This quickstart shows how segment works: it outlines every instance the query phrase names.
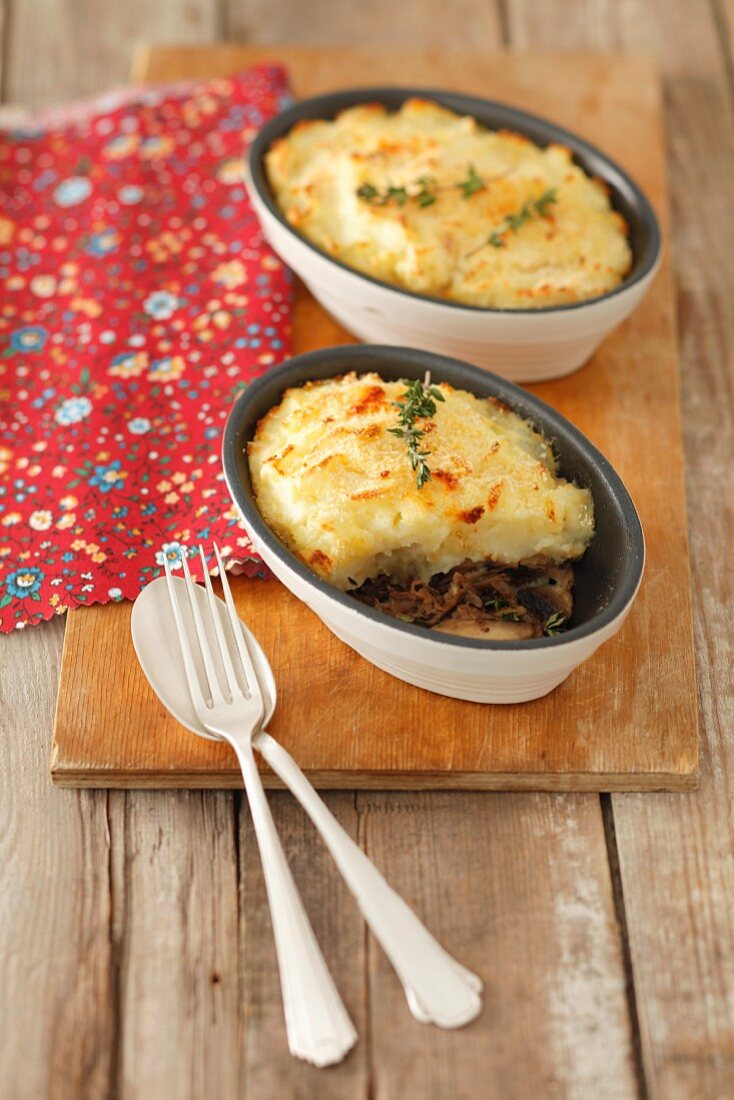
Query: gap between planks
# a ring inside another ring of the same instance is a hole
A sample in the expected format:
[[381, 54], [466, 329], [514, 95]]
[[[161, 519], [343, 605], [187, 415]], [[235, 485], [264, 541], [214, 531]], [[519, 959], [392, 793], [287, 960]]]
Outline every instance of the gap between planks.
[[624, 892], [614, 818], [614, 809], [611, 793], [600, 793], [600, 808], [603, 822], [613, 899], [619, 934], [620, 946], [625, 976], [625, 988], [632, 1040], [633, 1065], [637, 1084], [639, 1100], [648, 1100], [649, 1094], [646, 1078], [634, 972], [625, 905]]
[[[305, 771], [310, 783], [320, 791], [413, 791], [430, 790], [466, 792], [580, 793], [632, 793], [693, 792], [698, 788], [698, 775], [662, 772], [652, 773], [528, 773], [520, 777], [516, 773], [504, 774], [423, 772], [417, 780], [413, 772], [360, 773], [343, 771]], [[123, 771], [89, 771], [66, 768], [52, 772], [54, 786], [63, 789], [104, 789], [125, 791], [148, 790], [243, 790], [241, 778], [231, 770], [199, 772], [177, 771], [169, 782], [159, 771], [148, 775]], [[278, 777], [267, 769], [261, 775], [265, 789], [274, 791], [287, 789]]]

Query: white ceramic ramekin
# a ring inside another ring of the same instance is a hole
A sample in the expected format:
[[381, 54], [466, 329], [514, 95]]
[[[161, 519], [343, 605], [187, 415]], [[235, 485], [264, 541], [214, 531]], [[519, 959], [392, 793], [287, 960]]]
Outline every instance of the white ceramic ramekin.
[[[376, 666], [416, 686], [448, 696], [486, 703], [524, 702], [547, 694], [621, 628], [638, 590], [644, 566], [644, 540], [637, 512], [621, 480], [607, 461], [580, 432], [547, 405], [508, 382], [466, 364], [415, 349], [365, 346], [327, 349], [299, 356], [250, 385], [234, 406], [225, 429], [223, 448], [224, 471], [230, 492], [240, 510], [254, 547], [274, 574], [343, 641]], [[495, 396], [537, 425], [554, 443], [562, 474], [591, 489], [595, 504], [596, 530], [594, 540], [576, 569], [576, 605], [572, 626], [562, 635], [515, 642], [489, 642], [455, 638], [402, 622], [365, 606], [320, 578], [285, 547], [264, 521], [253, 495], [246, 458], [246, 446], [262, 416], [279, 401], [284, 389], [315, 379], [331, 377], [352, 370], [362, 373], [375, 371], [387, 380], [421, 378], [430, 369], [433, 378], [482, 396]]]
[[[584, 140], [536, 116], [491, 101], [425, 89], [374, 88], [336, 93], [300, 102], [269, 121], [252, 144], [248, 161], [248, 191], [266, 238], [281, 258], [302, 278], [317, 299], [345, 328], [364, 341], [414, 347], [459, 358], [518, 382], [541, 381], [564, 376], [585, 364], [607, 334], [625, 320], [645, 295], [660, 259], [660, 234], [656, 217], [646, 197], [623, 170]], [[412, 95], [432, 99], [461, 114], [470, 114], [492, 129], [508, 128], [525, 134], [541, 146], [554, 142], [568, 146], [584, 170], [607, 181], [613, 204], [627, 220], [634, 259], [632, 270], [619, 288], [589, 301], [541, 309], [501, 310], [467, 306], [409, 292], [358, 272], [320, 250], [291, 227], [271, 196], [263, 161], [269, 146], [303, 119], [332, 117], [340, 111], [359, 102], [379, 101], [396, 110], [405, 99]]]

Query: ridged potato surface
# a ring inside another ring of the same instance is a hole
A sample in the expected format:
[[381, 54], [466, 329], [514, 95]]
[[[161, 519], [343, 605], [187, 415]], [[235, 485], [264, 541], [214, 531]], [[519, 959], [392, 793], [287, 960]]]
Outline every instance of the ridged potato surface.
[[[324, 251], [363, 273], [411, 291], [481, 307], [532, 309], [582, 301], [615, 289], [629, 271], [632, 258], [624, 218], [611, 207], [605, 183], [588, 176], [562, 145], [541, 148], [517, 132], [487, 130], [471, 117], [463, 117], [432, 102], [413, 98], [394, 113], [375, 102], [343, 110], [333, 121], [303, 120], [272, 146], [266, 157], [267, 172], [277, 203], [292, 226]], [[533, 203], [552, 190], [555, 201], [546, 207], [546, 216], [530, 216], [515, 231], [507, 225], [527, 203]], [[406, 189], [405, 198], [366, 202], [357, 192], [367, 185], [384, 198], [389, 187]], [[460, 186], [472, 170], [485, 184], [466, 198]], [[429, 180], [434, 201], [424, 207], [417, 199], [421, 180]], [[494, 232], [499, 234], [497, 247], [487, 243]]]
[[540, 558], [557, 563], [580, 557], [594, 533], [592, 493], [559, 477], [550, 443], [527, 422], [493, 399], [481, 399], [434, 379], [444, 398], [431, 418], [421, 422], [431, 479], [419, 490], [404, 441], [387, 431], [398, 423], [395, 403], [403, 398], [405, 383], [384, 381], [376, 374], [351, 374], [290, 389], [260, 422], [248, 449], [248, 462], [257, 503], [263, 518], [288, 547], [318, 574], [345, 591], [378, 574], [426, 580], [469, 559], [512, 565]]

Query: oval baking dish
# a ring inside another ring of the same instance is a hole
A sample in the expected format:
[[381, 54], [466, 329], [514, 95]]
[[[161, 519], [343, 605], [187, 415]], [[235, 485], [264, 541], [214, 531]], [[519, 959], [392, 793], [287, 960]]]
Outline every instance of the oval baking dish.
[[[539, 381], [566, 375], [585, 363], [606, 335], [630, 315], [649, 287], [660, 259], [661, 241], [657, 219], [645, 195], [620, 167], [588, 142], [542, 118], [494, 101], [436, 90], [380, 87], [338, 92], [301, 101], [270, 120], [254, 139], [248, 154], [248, 191], [268, 241], [281, 258], [299, 275], [328, 312], [349, 331], [366, 342], [387, 343], [420, 348], [465, 359], [516, 381]], [[590, 175], [603, 179], [608, 184], [612, 204], [628, 222], [633, 259], [632, 268], [620, 286], [601, 296], [571, 304], [534, 309], [491, 309], [421, 295], [363, 274], [329, 255], [292, 228], [276, 203], [266, 176], [264, 157], [273, 142], [286, 135], [299, 120], [329, 118], [358, 103], [378, 101], [394, 111], [413, 96], [431, 100], [459, 114], [471, 115], [488, 128], [515, 130], [542, 146], [557, 142], [570, 148], [577, 163]]]
[[[540, 697], [554, 688], [620, 628], [638, 591], [644, 565], [644, 538], [634, 503], [611, 465], [576, 428], [547, 405], [505, 380], [466, 364], [420, 350], [380, 346], [344, 346], [300, 355], [251, 384], [233, 406], [223, 434], [223, 465], [229, 491], [242, 516], [252, 543], [272, 572], [342, 640], [375, 665], [408, 683], [445, 695], [481, 702], [520, 702]], [[364, 605], [319, 577], [286, 547], [263, 520], [253, 494], [245, 449], [262, 417], [279, 402], [284, 391], [311, 380], [329, 378], [354, 370], [359, 374], [375, 371], [385, 380], [420, 379], [430, 369], [434, 381], [443, 381], [481, 397], [496, 397], [532, 423], [553, 443], [561, 475], [592, 490], [597, 527], [591, 544], [575, 568], [575, 606], [570, 628], [563, 634], [524, 641], [494, 642], [457, 638], [400, 621]]]

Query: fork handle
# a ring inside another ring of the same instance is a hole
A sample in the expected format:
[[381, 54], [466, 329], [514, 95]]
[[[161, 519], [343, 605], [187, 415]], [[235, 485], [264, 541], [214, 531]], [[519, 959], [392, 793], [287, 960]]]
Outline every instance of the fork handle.
[[411, 1012], [420, 1022], [429, 1022], [444, 1028], [460, 1027], [474, 1019], [481, 1010], [481, 980], [453, 959], [428, 931], [413, 911], [389, 885], [360, 847], [354, 842], [330, 812], [290, 755], [265, 731], [252, 738], [254, 746], [299, 801], [324, 840], [350, 890], [354, 896], [371, 931], [383, 948], [402, 982]]
[[237, 754], [243, 777], [262, 863], [275, 939], [288, 1043], [291, 1054], [321, 1067], [341, 1061], [357, 1040], [357, 1034], [327, 967], [286, 860], [258, 772], [250, 742], [232, 738], [231, 743]]

